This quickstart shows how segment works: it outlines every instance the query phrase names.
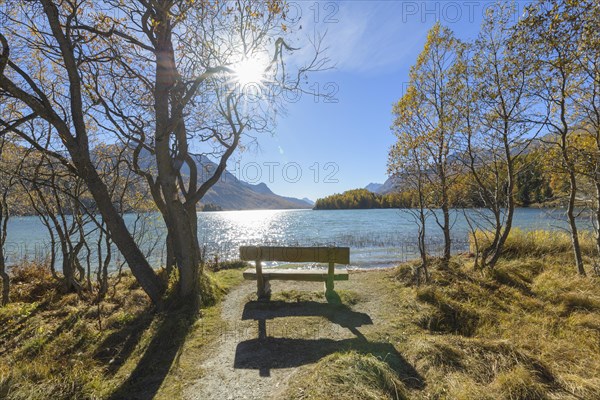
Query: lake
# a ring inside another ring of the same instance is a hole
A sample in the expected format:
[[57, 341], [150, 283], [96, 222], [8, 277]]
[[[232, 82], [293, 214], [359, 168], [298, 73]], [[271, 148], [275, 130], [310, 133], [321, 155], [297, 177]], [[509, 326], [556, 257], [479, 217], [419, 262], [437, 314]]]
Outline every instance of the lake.
[[[199, 213], [199, 237], [208, 257], [213, 258], [216, 254], [221, 259], [236, 259], [240, 245], [347, 246], [351, 248], [351, 268], [372, 268], [385, 267], [419, 256], [416, 244], [418, 231], [413, 216], [408, 210], [386, 209], [372, 210], [265, 210], [210, 212]], [[8, 265], [13, 264], [25, 258], [41, 260], [48, 255], [49, 236], [37, 217], [15, 217], [10, 220], [8, 230], [9, 234], [6, 245]], [[125, 219], [130, 227], [136, 226], [139, 231], [141, 226], [144, 233], [138, 239], [153, 265], [161, 265], [165, 255], [164, 242], [165, 229], [159, 214], [148, 214], [143, 216], [126, 215]], [[566, 228], [563, 209], [534, 209], [522, 208], [515, 211], [514, 226], [525, 230]], [[468, 251], [468, 227], [463, 210], [453, 210], [452, 217], [453, 252]], [[441, 253], [443, 240], [433, 216], [427, 226], [428, 233], [427, 238], [432, 253]], [[479, 221], [483, 220], [476, 211], [468, 210], [467, 214]], [[581, 223], [583, 229], [592, 226], [585, 219]], [[114, 269], [123, 259], [115, 256]]]

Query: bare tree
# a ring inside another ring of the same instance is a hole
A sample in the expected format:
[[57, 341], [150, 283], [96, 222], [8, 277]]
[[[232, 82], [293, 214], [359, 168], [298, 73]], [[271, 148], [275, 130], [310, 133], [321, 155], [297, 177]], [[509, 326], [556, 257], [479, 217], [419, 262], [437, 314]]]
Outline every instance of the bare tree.
[[[430, 185], [437, 188], [430, 202], [430, 207], [439, 207], [441, 211], [441, 219], [436, 212], [432, 214], [443, 233], [444, 238], [443, 261], [447, 265], [451, 256], [451, 221], [450, 214], [451, 200], [450, 193], [458, 174], [459, 163], [453, 157], [457, 148], [459, 120], [455, 103], [456, 95], [454, 85], [458, 55], [462, 46], [451, 31], [437, 23], [430, 31], [424, 48], [410, 72], [410, 89], [401, 100], [412, 103], [411, 107], [414, 111], [402, 118], [412, 120], [411, 124], [415, 127], [415, 147], [419, 147], [427, 154], [426, 163], [422, 167], [429, 171], [426, 175]], [[397, 120], [396, 124], [406, 123]]]
[[[82, 295], [83, 286], [86, 275], [80, 259], [82, 252], [87, 245], [87, 225], [91, 222], [82, 205], [85, 200], [87, 190], [82, 180], [57, 164], [54, 159], [49, 159], [45, 154], [37, 152], [29, 152], [26, 165], [20, 172], [20, 182], [29, 200], [29, 204], [35, 211], [46, 228], [51, 239], [51, 248], [50, 267], [56, 277], [62, 281], [63, 289], [68, 292], [75, 291]], [[56, 246], [60, 253], [62, 278], [55, 274]]]
[[252, 141], [252, 136], [272, 129], [283, 92], [291, 87], [297, 88], [301, 78], [311, 71], [325, 68], [324, 60], [319, 57], [320, 51], [315, 40], [315, 57], [290, 76], [284, 64], [284, 55], [294, 50], [282, 38], [290, 32], [285, 26], [285, 5], [279, 1], [255, 2], [243, 0], [219, 3], [158, 1], [152, 2], [137, 1], [126, 4], [113, 0], [104, 2], [107, 7], [118, 7], [120, 14], [112, 19], [105, 11], [97, 14], [95, 24], [77, 26], [81, 32], [89, 32], [102, 38], [112, 60], [110, 70], [99, 64], [85, 73], [99, 111], [103, 113], [95, 122], [104, 130], [111, 132], [132, 150], [131, 167], [146, 179], [153, 199], [162, 215], [168, 231], [167, 243], [168, 265], [174, 260], [179, 270], [181, 296], [193, 294], [201, 266], [200, 249], [197, 234], [197, 204], [222, 175], [230, 158], [240, 146], [244, 137]]
[[68, 157], [61, 152], [44, 149], [33, 137], [24, 134], [21, 138], [44, 153], [56, 159], [79, 176], [86, 184], [108, 228], [115, 243], [127, 261], [130, 268], [144, 290], [156, 304], [160, 301], [164, 286], [149, 264], [128, 230], [120, 214], [112, 203], [106, 185], [98, 174], [90, 154], [90, 130], [88, 113], [91, 105], [90, 100], [85, 94], [81, 71], [87, 63], [96, 62], [104, 58], [103, 52], [91, 43], [90, 39], [75, 29], [87, 15], [82, 11], [90, 6], [89, 2], [75, 1], [64, 1], [58, 4], [48, 0], [34, 1], [9, 1], [1, 6], [0, 17], [3, 22], [0, 32], [0, 96], [15, 103], [17, 112], [11, 120], [1, 117], [2, 126], [13, 130], [31, 119], [41, 118], [51, 125]]
[[429, 272], [428, 268], [429, 258], [427, 243], [427, 221], [430, 216], [428, 191], [429, 189], [427, 174], [427, 153], [418, 144], [418, 133], [412, 129], [416, 128], [411, 124], [412, 120], [406, 117], [412, 113], [410, 102], [404, 102], [402, 98], [394, 107], [393, 111], [396, 116], [396, 120], [392, 128], [397, 138], [397, 143], [393, 145], [390, 151], [388, 161], [388, 175], [398, 177], [402, 182], [404, 189], [415, 191], [416, 203], [414, 207], [406, 210], [414, 219], [418, 228], [417, 245], [421, 262], [415, 273], [418, 285], [421, 281], [422, 274], [425, 282], [429, 282]]

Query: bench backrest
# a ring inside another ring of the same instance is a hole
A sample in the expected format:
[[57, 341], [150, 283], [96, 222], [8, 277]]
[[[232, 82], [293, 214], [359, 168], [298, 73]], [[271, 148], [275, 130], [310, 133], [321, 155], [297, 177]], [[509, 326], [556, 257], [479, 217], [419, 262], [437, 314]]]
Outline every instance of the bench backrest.
[[242, 246], [240, 249], [240, 259], [246, 261], [254, 261], [258, 260], [263, 261], [303, 262], [333, 263], [342, 264], [350, 264], [350, 249], [347, 247], [284, 247], [262, 246]]

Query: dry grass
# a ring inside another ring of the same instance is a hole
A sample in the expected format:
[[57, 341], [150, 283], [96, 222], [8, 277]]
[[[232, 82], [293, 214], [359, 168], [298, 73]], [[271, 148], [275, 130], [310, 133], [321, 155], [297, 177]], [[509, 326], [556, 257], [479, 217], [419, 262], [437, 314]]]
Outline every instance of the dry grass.
[[294, 378], [301, 383], [285, 395], [287, 399], [294, 400], [304, 399], [309, 400], [325, 399], [338, 400], [366, 400], [389, 399], [399, 400], [408, 399], [404, 385], [395, 372], [384, 361], [370, 354], [365, 355], [353, 351], [345, 353], [336, 353], [322, 359], [309, 371]]
[[[570, 235], [564, 231], [553, 231], [545, 230], [525, 231], [517, 228], [513, 228], [510, 233], [503, 250], [503, 254], [505, 258], [528, 257], [558, 255], [572, 254], [572, 247]], [[581, 248], [583, 254], [590, 257], [597, 256], [597, 250], [593, 233], [588, 231], [583, 231], [579, 233], [579, 237]], [[491, 232], [476, 231], [476, 235], [479, 243], [482, 248], [491, 241]], [[471, 249], [473, 252], [475, 248], [473, 239], [471, 237]]]
[[[511, 237], [510, 257], [501, 260], [494, 271], [474, 271], [469, 257], [455, 257], [447, 269], [432, 262], [430, 283], [416, 287], [410, 263], [391, 270], [352, 274], [350, 281], [341, 283], [340, 298], [345, 307], [370, 317], [373, 323], [360, 325], [356, 339], [346, 340], [350, 348], [337, 348], [314, 364], [301, 366], [280, 398], [303, 399], [498, 399], [517, 400], [540, 399], [600, 399], [600, 277], [578, 277], [568, 246], [563, 247], [564, 236], [541, 233], [517, 233], [530, 243], [521, 247]], [[83, 303], [74, 295], [62, 296], [50, 285], [43, 272], [23, 270], [20, 291], [13, 296], [17, 302], [0, 310], [0, 398], [17, 399], [105, 398], [115, 394], [139, 393], [141, 397], [179, 399], [182, 395], [182, 388], [203, 374], [199, 371], [206, 344], [210, 343], [220, 322], [220, 305], [201, 309], [201, 318], [182, 311], [158, 314], [150, 312], [148, 302], [131, 277], [125, 276], [119, 284], [115, 297], [102, 304], [99, 320], [97, 309]], [[274, 293], [274, 301], [317, 304], [326, 301], [321, 293], [286, 290]], [[240, 269], [223, 269], [203, 283], [209, 288], [236, 286], [242, 279]], [[296, 325], [313, 323], [317, 319], [297, 316]], [[222, 290], [216, 290], [212, 300], [217, 301]], [[38, 292], [37, 284], [45, 288]]]
[[[218, 306], [206, 307], [198, 313], [189, 307], [173, 304], [165, 312], [155, 313], [147, 297], [130, 273], [112, 281], [115, 290], [110, 290], [108, 298], [99, 305], [83, 301], [75, 294], [64, 295], [47, 270], [36, 265], [28, 264], [13, 270], [12, 303], [0, 309], [0, 399], [87, 399], [129, 396], [123, 393], [143, 393], [142, 387], [151, 389], [156, 397], [171, 397], [180, 393], [179, 365], [188, 335], [200, 326], [217, 326], [220, 314]], [[202, 303], [215, 303], [224, 291], [241, 281], [241, 271], [229, 269], [206, 276], [200, 283], [207, 294]], [[200, 337], [191, 342], [198, 348], [210, 341], [210, 329], [205, 329]], [[165, 363], [165, 369], [155, 368], [159, 363]]]
[[[578, 277], [569, 247], [561, 244], [565, 236], [540, 233], [518, 233], [539, 246], [532, 251], [520, 248], [511, 240], [511, 256], [501, 260], [494, 271], [474, 271], [471, 258], [465, 257], [454, 258], [449, 268], [443, 269], [434, 263], [431, 267], [431, 283], [416, 287], [410, 263], [402, 265], [392, 271], [361, 274], [356, 286], [378, 295], [370, 305], [359, 300], [355, 309], [363, 307], [376, 311], [376, 325], [361, 330], [369, 342], [388, 341], [420, 377], [422, 384], [409, 386], [411, 379], [403, 368], [393, 368], [392, 372], [405, 384], [407, 397], [413, 399], [498, 399], [517, 400], [540, 399], [600, 399], [600, 277]], [[330, 358], [309, 367], [304, 376], [319, 377], [314, 385], [306, 381], [291, 386], [290, 394], [309, 393], [305, 398], [334, 398], [340, 389], [336, 382], [347, 381], [349, 392], [363, 384], [348, 377], [346, 381], [326, 372], [336, 358]], [[380, 386], [379, 399], [391, 398]], [[553, 249], [548, 255], [544, 255], [545, 249]]]

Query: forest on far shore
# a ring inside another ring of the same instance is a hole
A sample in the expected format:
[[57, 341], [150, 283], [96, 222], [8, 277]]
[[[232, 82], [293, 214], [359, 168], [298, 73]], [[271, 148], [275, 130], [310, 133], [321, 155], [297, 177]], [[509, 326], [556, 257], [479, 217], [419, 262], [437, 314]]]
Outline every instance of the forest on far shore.
[[[515, 199], [517, 204], [522, 207], [536, 206], [541, 207], [552, 207], [562, 205], [568, 193], [569, 183], [564, 174], [558, 173], [550, 165], [550, 160], [544, 146], [540, 146], [522, 157], [520, 161], [524, 165], [519, 170], [516, 181]], [[382, 194], [372, 192], [366, 189], [355, 189], [331, 195], [317, 200], [314, 207], [315, 210], [356, 209], [417, 208], [418, 192], [410, 185], [402, 185], [402, 176], [396, 176], [395, 188], [393, 192]], [[459, 178], [460, 183], [453, 187], [450, 198], [452, 208], [486, 207], [484, 203], [476, 190], [473, 190], [473, 183], [469, 181], [469, 174], [465, 173]], [[591, 187], [589, 189], [590, 193], [586, 193], [586, 187], [581, 187], [582, 198], [592, 198]]]

